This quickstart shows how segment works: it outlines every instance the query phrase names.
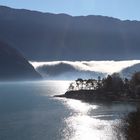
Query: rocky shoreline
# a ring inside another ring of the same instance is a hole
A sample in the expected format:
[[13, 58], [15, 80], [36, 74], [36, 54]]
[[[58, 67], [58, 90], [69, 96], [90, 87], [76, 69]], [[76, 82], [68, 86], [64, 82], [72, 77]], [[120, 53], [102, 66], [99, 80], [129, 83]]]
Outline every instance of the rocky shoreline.
[[88, 102], [103, 102], [122, 101], [131, 102], [129, 101], [136, 102], [140, 102], [140, 72], [135, 72], [131, 79], [123, 78], [117, 73], [111, 74], [113, 75], [109, 75], [105, 78], [101, 78], [99, 75], [98, 79], [78, 79], [70, 84], [70, 85], [66, 93], [61, 95], [57, 95], [54, 97], [62, 97], [80, 100]]
[[78, 90], [76, 91], [68, 91], [64, 94], [58, 95], [53, 96], [55, 97], [66, 98], [79, 100], [87, 102], [110, 102], [119, 101], [134, 102], [140, 102], [140, 99], [137, 98], [136, 100], [136, 98], [124, 97], [123, 96], [121, 97], [116, 96], [118, 95], [117, 93], [107, 92], [101, 92], [94, 90]]

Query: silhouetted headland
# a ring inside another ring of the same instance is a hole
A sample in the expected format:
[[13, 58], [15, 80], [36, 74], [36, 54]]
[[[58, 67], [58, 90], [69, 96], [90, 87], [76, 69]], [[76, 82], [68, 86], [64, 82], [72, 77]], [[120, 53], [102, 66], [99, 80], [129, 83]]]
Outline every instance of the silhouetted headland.
[[21, 53], [10, 45], [2, 41], [0, 41], [0, 81], [14, 81], [21, 80], [19, 81], [28, 80], [41, 80], [42, 78], [41, 76], [28, 61]]
[[105, 78], [101, 79], [99, 76], [97, 80], [95, 79], [87, 79], [89, 80], [78, 79], [74, 82], [70, 84], [68, 91], [65, 94], [61, 95], [57, 95], [54, 97], [63, 97], [67, 98], [76, 99], [88, 102], [108, 101], [112, 102], [113, 101], [140, 101], [140, 72], [138, 72], [134, 74], [131, 79], [124, 78], [124, 79], [120, 77], [118, 73], [115, 73], [111, 75], [109, 75]]

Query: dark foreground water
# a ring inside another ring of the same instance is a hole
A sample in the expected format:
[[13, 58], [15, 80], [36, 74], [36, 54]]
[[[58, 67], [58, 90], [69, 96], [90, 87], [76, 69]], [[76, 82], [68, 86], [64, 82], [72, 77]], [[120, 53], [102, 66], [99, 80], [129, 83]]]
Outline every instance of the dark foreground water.
[[0, 140], [123, 140], [123, 133], [117, 128], [121, 123], [121, 119], [126, 113], [136, 110], [136, 105], [132, 103], [128, 103], [98, 104], [96, 103], [90, 104], [75, 100], [54, 98], [51, 96], [58, 94], [63, 94], [66, 90], [70, 82], [62, 81], [45, 81], [43, 82], [5, 83], [0, 83]]

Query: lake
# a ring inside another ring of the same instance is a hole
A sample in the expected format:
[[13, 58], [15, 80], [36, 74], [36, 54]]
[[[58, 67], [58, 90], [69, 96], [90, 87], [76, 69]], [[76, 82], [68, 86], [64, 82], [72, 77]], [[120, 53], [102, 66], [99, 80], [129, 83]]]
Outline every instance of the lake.
[[123, 116], [136, 109], [136, 104], [132, 103], [118, 103], [120, 102], [104, 104], [106, 103], [94, 103], [90, 104], [82, 102], [77, 100], [55, 98], [52, 96], [65, 93], [69, 85], [70, 81], [44, 81], [40, 82], [24, 82], [0, 83], [0, 140], [123, 140], [123, 133], [117, 127], [123, 123], [121, 123]]

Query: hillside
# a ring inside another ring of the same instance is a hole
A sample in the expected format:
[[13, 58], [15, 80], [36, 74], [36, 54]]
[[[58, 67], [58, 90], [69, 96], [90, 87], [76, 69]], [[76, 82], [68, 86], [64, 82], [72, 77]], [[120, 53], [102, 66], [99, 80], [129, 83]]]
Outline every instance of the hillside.
[[118, 19], [108, 17], [89, 15], [91, 16], [81, 16], [73, 17], [69, 15], [63, 14], [59, 14], [43, 13], [34, 11], [14, 9], [8, 7], [0, 6], [0, 39], [10, 44], [22, 52], [24, 56], [26, 56], [28, 60], [44, 61], [61, 60], [120, 60], [140, 59], [140, 38], [140, 21], [122, 21]]
[[0, 42], [0, 81], [7, 80], [34, 80], [41, 79], [41, 78], [40, 74], [37, 73], [31, 64], [29, 64], [27, 60], [16, 50], [7, 44], [2, 42]]
[[120, 74], [124, 77], [126, 77], [131, 78], [132, 76], [135, 72], [139, 72], [140, 70], [140, 63], [136, 64], [132, 66], [126, 68], [121, 71]]

